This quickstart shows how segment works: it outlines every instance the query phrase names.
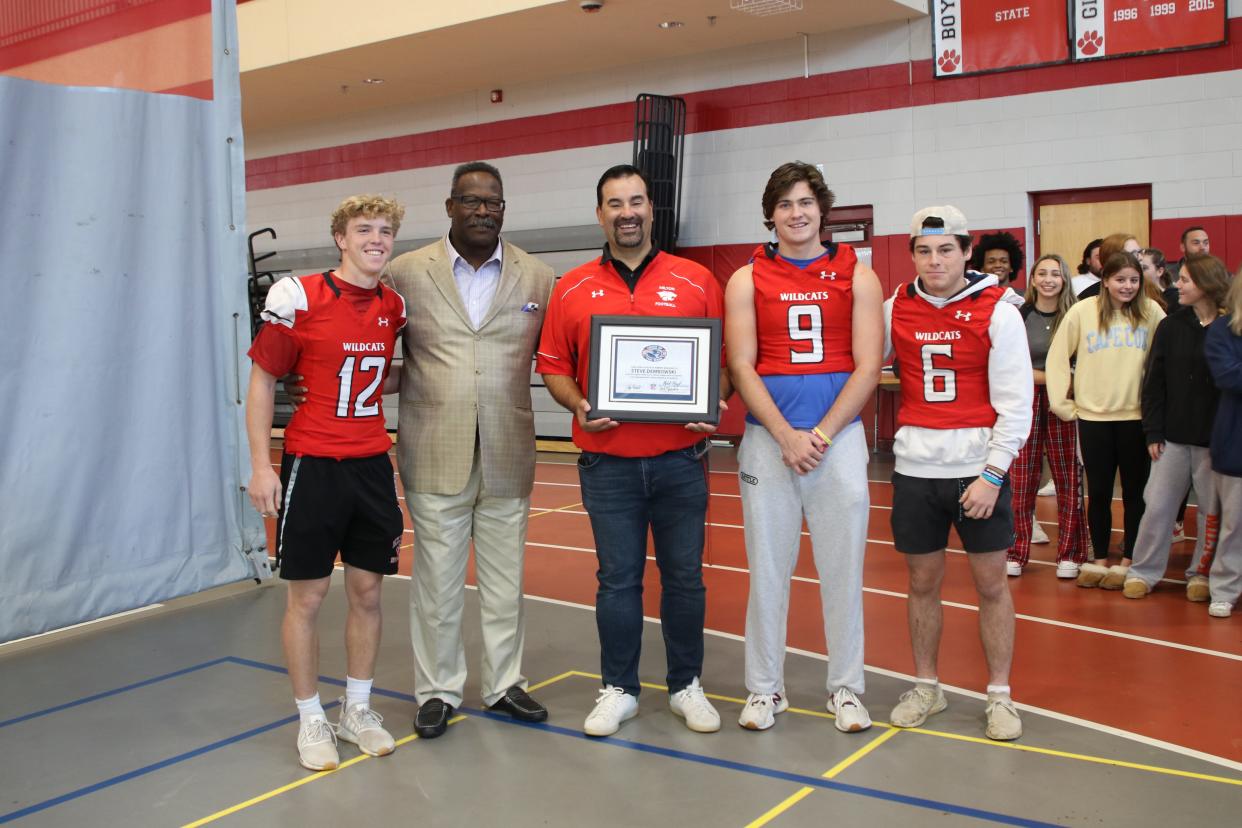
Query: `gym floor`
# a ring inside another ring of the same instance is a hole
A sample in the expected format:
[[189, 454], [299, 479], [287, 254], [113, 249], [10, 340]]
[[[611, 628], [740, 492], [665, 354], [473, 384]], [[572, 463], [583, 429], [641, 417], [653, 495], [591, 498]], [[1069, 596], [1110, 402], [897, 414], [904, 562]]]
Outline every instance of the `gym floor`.
[[[1037, 512], [1054, 543], [1033, 548], [1039, 561], [1010, 582], [1018, 612], [1014, 697], [1023, 709], [1025, 734], [1018, 743], [998, 744], [982, 738], [984, 667], [975, 627], [977, 612], [964, 555], [949, 553], [940, 672], [951, 706], [918, 730], [897, 730], [883, 723], [912, 669], [905, 622], [904, 565], [890, 541], [888, 465], [873, 462], [866, 596], [868, 687], [864, 698], [877, 725], [861, 735], [837, 732], [824, 708], [825, 655], [815, 569], [805, 548], [792, 589], [786, 681], [792, 708], [771, 731], [756, 734], [733, 725], [744, 698], [741, 643], [748, 580], [733, 450], [713, 453], [705, 577], [708, 588], [707, 647], [703, 682], [725, 721], [719, 734], [693, 734], [667, 709], [655, 566], [648, 567], [641, 714], [610, 739], [589, 739], [579, 729], [598, 689], [598, 647], [592, 615], [595, 563], [589, 522], [581, 507], [572, 455], [541, 453], [528, 536], [526, 674], [551, 715], [547, 724], [525, 725], [481, 709], [476, 676], [480, 650], [476, 594], [469, 591], [465, 625], [471, 670], [465, 705], [444, 737], [426, 743], [411, 735], [413, 670], [406, 629], [410, 544], [383, 597], [387, 628], [379, 659], [374, 703], [400, 745], [394, 755], [372, 760], [343, 743], [341, 768], [315, 775], [295, 763], [296, 717], [282, 663], [278, 633], [284, 585], [239, 586], [0, 649], [0, 821], [34, 826], [384, 823], [554, 825], [584, 822], [721, 826], [856, 824], [864, 820], [915, 825], [990, 822], [1014, 825], [1234, 825], [1242, 808], [1242, 722], [1236, 699], [1242, 680], [1242, 631], [1238, 618], [1211, 619], [1205, 605], [1186, 602], [1176, 575], [1141, 602], [1055, 579], [1055, 503], [1041, 497]], [[344, 597], [337, 577], [321, 618], [321, 695], [328, 703], [344, 691]], [[1175, 547], [1169, 573], [1183, 569], [1192, 541]]]

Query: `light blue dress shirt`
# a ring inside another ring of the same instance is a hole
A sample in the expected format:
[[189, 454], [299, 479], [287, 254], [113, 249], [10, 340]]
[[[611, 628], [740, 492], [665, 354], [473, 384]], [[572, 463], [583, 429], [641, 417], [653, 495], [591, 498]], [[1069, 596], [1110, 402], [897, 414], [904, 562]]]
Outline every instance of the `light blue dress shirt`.
[[493, 301], [502, 271], [502, 242], [498, 240], [497, 247], [489, 258], [477, 270], [456, 251], [446, 234], [445, 245], [449, 256], [456, 285], [473, 327], [478, 329]]

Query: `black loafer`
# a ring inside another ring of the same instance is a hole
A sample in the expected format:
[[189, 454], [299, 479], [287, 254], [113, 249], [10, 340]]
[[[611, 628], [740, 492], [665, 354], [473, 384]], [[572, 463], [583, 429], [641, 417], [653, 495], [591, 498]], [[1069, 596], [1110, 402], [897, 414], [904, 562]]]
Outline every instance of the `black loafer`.
[[439, 698], [432, 698], [421, 706], [415, 716], [413, 726], [415, 732], [421, 739], [429, 739], [441, 736], [445, 731], [453, 712], [453, 707]]
[[548, 717], [548, 711], [521, 688], [515, 685], [511, 688], [493, 704], [488, 709], [493, 711], [505, 713], [520, 721], [529, 722], [545, 722]]

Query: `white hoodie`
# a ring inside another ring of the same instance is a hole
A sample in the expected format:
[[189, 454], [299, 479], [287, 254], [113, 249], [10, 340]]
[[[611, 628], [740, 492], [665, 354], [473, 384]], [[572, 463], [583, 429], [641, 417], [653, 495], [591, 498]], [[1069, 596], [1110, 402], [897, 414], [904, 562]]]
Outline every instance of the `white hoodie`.
[[[1031, 429], [1034, 383], [1024, 324], [1017, 307], [1003, 300], [998, 300], [989, 325], [988, 393], [990, 402], [997, 415], [995, 426], [948, 429], [902, 426], [894, 437], [895, 471], [908, 476], [927, 478], [956, 478], [977, 476], [987, 464], [1007, 470], [1028, 438]], [[996, 276], [967, 271], [968, 286], [950, 298], [936, 297], [924, 292], [918, 279], [914, 283], [917, 296], [939, 309], [997, 284]], [[890, 297], [884, 304], [885, 338], [885, 361], [892, 355], [892, 309], [894, 298]]]

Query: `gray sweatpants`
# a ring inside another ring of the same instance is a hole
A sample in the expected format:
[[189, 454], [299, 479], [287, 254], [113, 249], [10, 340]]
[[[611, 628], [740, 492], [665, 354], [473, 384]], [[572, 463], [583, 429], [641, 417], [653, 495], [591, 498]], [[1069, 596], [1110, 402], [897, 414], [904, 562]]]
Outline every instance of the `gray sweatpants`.
[[1209, 574], [1210, 601], [1223, 602], [1235, 605], [1242, 594], [1242, 477], [1213, 473], [1215, 487], [1220, 509], [1220, 530], [1214, 559]]
[[780, 447], [763, 426], [747, 423], [738, 458], [750, 582], [745, 631], [745, 682], [749, 693], [769, 694], [784, 691], [783, 672], [791, 580], [799, 554], [802, 520], [806, 515], [819, 582], [828, 652], [827, 688], [831, 693], [843, 686], [860, 695], [865, 689], [863, 665], [864, 641], [862, 582], [869, 504], [866, 470], [867, 450], [863, 428], [857, 421], [841, 430], [819, 465], [807, 475], [799, 475], [782, 463]]
[[1146, 507], [1137, 533], [1129, 577], [1138, 578], [1152, 588], [1164, 577], [1170, 555], [1172, 530], [1181, 501], [1192, 483], [1197, 496], [1197, 537], [1193, 555], [1185, 574], [1188, 579], [1197, 569], [1202, 558], [1208, 534], [1205, 523], [1216, 499], [1209, 448], [1167, 442], [1159, 460], [1152, 462], [1144, 493]]

